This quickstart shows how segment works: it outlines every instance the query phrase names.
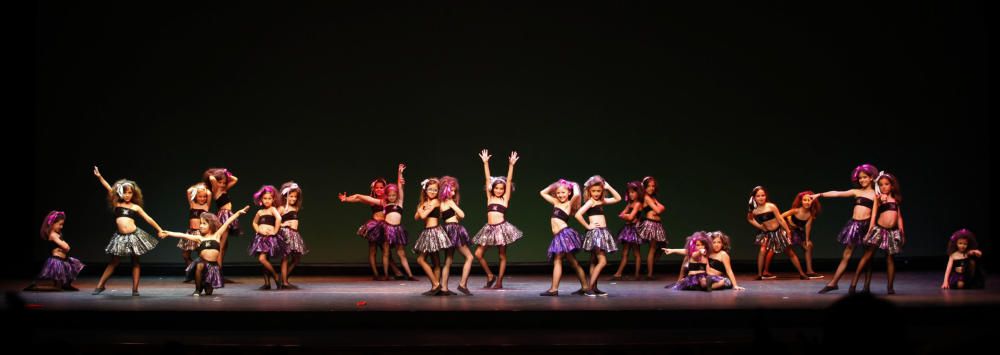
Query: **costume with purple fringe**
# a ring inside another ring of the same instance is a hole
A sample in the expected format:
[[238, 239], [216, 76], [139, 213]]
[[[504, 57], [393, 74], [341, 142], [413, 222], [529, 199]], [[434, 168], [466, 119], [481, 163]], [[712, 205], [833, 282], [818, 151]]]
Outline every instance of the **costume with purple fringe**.
[[569, 227], [565, 227], [553, 236], [552, 240], [548, 249], [548, 259], [551, 260], [556, 254], [563, 253], [574, 253], [580, 250], [582, 246], [580, 235], [577, 231]]

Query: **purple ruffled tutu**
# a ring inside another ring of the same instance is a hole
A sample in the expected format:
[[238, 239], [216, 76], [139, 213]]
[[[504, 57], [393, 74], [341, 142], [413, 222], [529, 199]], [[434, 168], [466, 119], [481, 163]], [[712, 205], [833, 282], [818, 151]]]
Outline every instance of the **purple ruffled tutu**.
[[462, 225], [458, 223], [446, 223], [444, 226], [445, 230], [449, 237], [453, 247], [465, 246], [471, 244], [471, 240], [466, 229]]
[[552, 240], [548, 249], [548, 259], [551, 260], [556, 254], [563, 253], [574, 253], [580, 250], [582, 243], [579, 233], [570, 227], [565, 227], [553, 236]]
[[55, 256], [50, 256], [44, 263], [41, 271], [36, 278], [38, 280], [52, 280], [59, 285], [68, 285], [77, 279], [78, 274], [86, 266], [76, 258], [68, 257], [62, 259]]

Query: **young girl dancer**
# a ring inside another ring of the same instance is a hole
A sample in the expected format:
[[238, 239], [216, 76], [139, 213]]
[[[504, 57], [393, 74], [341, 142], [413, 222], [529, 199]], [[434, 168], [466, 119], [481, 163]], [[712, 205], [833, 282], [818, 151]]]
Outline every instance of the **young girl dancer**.
[[[413, 275], [408, 263], [405, 247], [408, 243], [408, 234], [401, 224], [402, 218], [404, 191], [405, 181], [402, 174], [406, 167], [404, 164], [400, 164], [397, 180], [400, 185], [392, 184], [387, 185], [385, 189], [383, 263], [383, 271], [387, 277], [390, 265], [397, 275], [394, 279], [399, 280], [418, 281]], [[396, 268], [391, 259], [391, 251], [394, 247], [406, 276], [402, 276]]]
[[262, 209], [255, 214], [252, 225], [256, 233], [248, 249], [249, 256], [256, 256], [264, 269], [264, 285], [259, 288], [263, 290], [271, 290], [270, 278], [274, 278], [276, 289], [283, 289], [284, 281], [269, 261], [268, 257], [280, 256], [282, 269], [287, 268], [287, 259], [284, 249], [284, 244], [280, 239], [277, 228], [282, 222], [281, 216], [275, 205], [282, 203], [278, 199], [278, 192], [272, 185], [265, 185], [253, 195], [255, 204]]
[[822, 294], [839, 289], [838, 283], [847, 267], [855, 247], [862, 245], [864, 237], [869, 229], [876, 196], [873, 186], [873, 179], [878, 170], [872, 164], [862, 164], [854, 169], [852, 176], [852, 181], [857, 188], [846, 191], [830, 191], [810, 196], [816, 199], [822, 197], [847, 197], [856, 199], [852, 219], [847, 223], [838, 236], [838, 242], [845, 246], [842, 257], [834, 276], [818, 293]]
[[67, 291], [79, 291], [72, 284], [85, 265], [77, 259], [67, 256], [71, 246], [63, 240], [62, 235], [66, 217], [65, 213], [60, 211], [51, 211], [43, 220], [40, 231], [40, 235], [43, 240], [51, 242], [53, 248], [41, 271], [33, 281], [24, 291], [38, 291], [37, 282], [44, 280], [51, 280], [55, 288]]
[[[894, 255], [900, 253], [906, 242], [903, 221], [899, 205], [902, 199], [898, 181], [895, 176], [881, 171], [875, 180], [877, 196], [868, 233], [863, 242], [866, 247], [850, 286], [849, 293], [854, 293], [859, 277], [872, 257], [876, 248], [883, 250], [886, 254], [887, 270], [887, 294], [894, 294], [894, 280], [895, 274]], [[863, 292], [870, 292], [871, 266], [867, 268], [868, 275], [865, 281]]]
[[705, 232], [696, 232], [687, 238], [684, 249], [672, 249], [662, 248], [666, 255], [677, 253], [686, 255], [682, 268], [687, 270], [685, 276], [679, 279], [677, 283], [667, 287], [677, 290], [699, 290], [709, 292], [724, 287], [726, 279], [725, 277], [709, 274], [709, 255], [710, 251], [709, 246], [711, 243], [710, 239]]
[[299, 220], [298, 213], [302, 207], [302, 190], [298, 184], [292, 181], [282, 184], [280, 192], [283, 203], [279, 210], [281, 218], [281, 228], [279, 231], [279, 235], [284, 243], [285, 256], [290, 259], [288, 263], [282, 263], [282, 278], [284, 282], [283, 287], [291, 289], [297, 289], [297, 286], [290, 284], [288, 279], [290, 274], [299, 263], [302, 255], [309, 253], [299, 232]]
[[[438, 251], [451, 247], [451, 241], [444, 229], [439, 224], [441, 203], [438, 197], [440, 182], [435, 178], [430, 178], [421, 182], [421, 196], [420, 203], [415, 214], [415, 220], [425, 220], [425, 229], [420, 233], [413, 250], [418, 253], [417, 262], [423, 269], [427, 275], [432, 287], [429, 291], [425, 292], [424, 295], [440, 295], [447, 296], [455, 294], [447, 290], [447, 286], [440, 283], [441, 268]], [[425, 261], [429, 253], [434, 263], [433, 267]]]
[[571, 266], [575, 271], [579, 279], [581, 286], [579, 290], [572, 294], [577, 295], [584, 295], [589, 289], [586, 276], [573, 254], [583, 246], [579, 233], [568, 226], [569, 216], [575, 213], [580, 207], [581, 194], [579, 184], [561, 179], [547, 187], [540, 192], [541, 197], [553, 205], [553, 211], [550, 220], [550, 224], [553, 234], [553, 238], [548, 249], [548, 258], [553, 261], [553, 274], [551, 287], [539, 296], [557, 296], [562, 273], [562, 263], [563, 259], [569, 260]]
[[655, 280], [653, 268], [655, 261], [659, 254], [657, 252], [657, 244], [662, 243], [666, 244], [667, 240], [661, 220], [660, 215], [664, 212], [665, 208], [656, 198], [656, 194], [658, 189], [658, 184], [655, 178], [648, 176], [642, 179], [643, 188], [645, 189], [645, 194], [643, 202], [643, 208], [641, 212], [642, 220], [636, 225], [637, 233], [640, 239], [649, 243], [649, 251], [647, 257], [647, 280]]
[[[377, 250], [381, 247], [383, 264], [388, 261], [393, 273], [398, 277], [400, 273], [396, 265], [391, 262], [391, 258], [387, 257], [388, 247], [385, 237], [385, 198], [386, 180], [380, 177], [371, 182], [369, 195], [354, 194], [349, 196], [345, 193], [340, 193], [338, 196], [341, 202], [350, 203], [362, 203], [371, 207], [372, 217], [358, 229], [357, 235], [368, 241], [368, 258], [374, 281], [388, 280], [388, 273], [383, 277], [379, 275], [376, 259]], [[398, 176], [401, 178], [404, 165], [400, 164]], [[402, 185], [401, 179], [397, 184]]]
[[[197, 183], [187, 189], [186, 196], [189, 206], [189, 225], [187, 230], [187, 234], [198, 235], [200, 228], [201, 213], [208, 212], [211, 199], [211, 192], [204, 183]], [[176, 246], [182, 250], [182, 256], [186, 266], [190, 265], [192, 261], [191, 254], [198, 246], [198, 242], [181, 238]]]
[[[602, 270], [607, 263], [606, 254], [617, 251], [613, 235], [608, 230], [602, 206], [613, 204], [622, 200], [618, 192], [599, 175], [595, 175], [586, 181], [584, 185], [587, 200], [575, 214], [576, 219], [588, 230], [582, 244], [582, 249], [591, 252], [590, 267], [589, 289], [585, 296], [607, 296], [607, 293], [597, 288], [598, 279]], [[605, 198], [605, 192], [610, 192], [611, 198]]]
[[776, 278], [765, 271], [764, 266], [765, 257], [770, 253], [784, 253], [788, 256], [798, 272], [801, 279], [809, 279], [802, 270], [797, 256], [789, 246], [791, 244], [790, 231], [784, 219], [780, 217], [781, 213], [775, 204], [768, 201], [766, 189], [758, 185], [752, 191], [749, 201], [747, 219], [748, 223], [761, 231], [755, 238], [755, 244], [760, 246], [757, 260], [758, 270], [758, 280]]
[[[238, 181], [238, 178], [231, 173], [228, 169], [222, 168], [210, 168], [203, 173], [203, 179], [206, 186], [211, 189], [211, 195], [214, 196], [217, 209], [216, 214], [221, 223], [225, 223], [233, 215], [231, 200], [228, 193]], [[228, 237], [230, 234], [241, 235], [238, 220], [229, 224], [229, 228], [223, 232], [221, 236], [219, 262], [220, 268], [222, 267], [225, 254], [228, 247]]]
[[[511, 194], [513, 187], [513, 175], [514, 167], [519, 157], [517, 152], [512, 152], [508, 160], [509, 161], [507, 178], [490, 176], [489, 159], [492, 157], [485, 148], [479, 155], [484, 165], [484, 170], [486, 181], [487, 209], [487, 223], [474, 237], [472, 241], [478, 246], [474, 254], [487, 275], [487, 281], [484, 288], [502, 289], [503, 278], [505, 274], [507, 258], [506, 253], [506, 247], [524, 236], [523, 232], [507, 221], [505, 217], [505, 212], [509, 206]], [[490, 246], [497, 246], [499, 250], [499, 275], [494, 277], [483, 255]]]
[[632, 251], [635, 264], [635, 271], [634, 280], [639, 280], [639, 276], [641, 263], [640, 256], [640, 246], [641, 240], [638, 235], [636, 227], [638, 219], [641, 217], [639, 213], [641, 211], [645, 195], [641, 182], [634, 181], [627, 184], [626, 206], [618, 216], [627, 223], [618, 231], [618, 241], [623, 247], [623, 251], [619, 267], [611, 280], [616, 281], [622, 280], [622, 274], [627, 264], [629, 251]]
[[93, 172], [108, 192], [108, 201], [113, 208], [117, 229], [104, 251], [111, 256], [111, 260], [101, 277], [97, 286], [92, 294], [97, 295], [105, 291], [106, 283], [120, 262], [121, 256], [130, 256], [132, 263], [132, 296], [139, 296], [138, 289], [141, 269], [139, 257], [153, 249], [159, 241], [135, 225], [135, 217], [141, 217], [159, 233], [163, 229], [142, 209], [143, 199], [141, 190], [135, 182], [123, 179], [116, 181], [114, 185], [110, 185], [101, 175], [96, 165]]
[[[225, 223], [220, 223], [218, 217], [208, 212], [203, 212], [199, 217], [199, 225], [198, 234], [188, 234], [164, 231], [159, 234], [164, 237], [169, 236], [198, 243], [196, 250], [199, 254], [199, 258], [186, 267], [187, 278], [195, 281], [195, 291], [192, 296], [200, 296], [203, 291], [207, 295], [212, 295], [214, 289], [224, 287], [223, 281], [218, 262], [221, 246], [221, 235], [226, 231], [230, 224], [234, 223], [237, 219], [232, 217]], [[233, 214], [238, 217], [246, 213], [250, 206], [247, 206]]]
[[[823, 276], [814, 272], [812, 261], [813, 245], [811, 238], [811, 233], [813, 222], [820, 212], [821, 208], [819, 201], [812, 198], [813, 191], [805, 191], [799, 193], [793, 202], [793, 208], [782, 214], [790, 228], [792, 233], [791, 245], [799, 245], [803, 248], [806, 262], [806, 275], [811, 279], [823, 278]], [[773, 252], [768, 254], [764, 269], [764, 274], [769, 274], [768, 270], [774, 253]]]
[[949, 260], [946, 269], [944, 280], [941, 286], [942, 289], [958, 289], [983, 288], [983, 281], [976, 264], [976, 260], [982, 256], [982, 252], [977, 249], [976, 237], [972, 232], [966, 229], [957, 231], [950, 237], [948, 248]]
[[441, 218], [444, 222], [444, 228], [450, 239], [452, 247], [446, 250], [446, 256], [442, 272], [441, 281], [446, 291], [451, 267], [456, 249], [462, 253], [464, 260], [460, 282], [457, 289], [465, 295], [473, 295], [467, 288], [467, 283], [473, 260], [473, 255], [469, 248], [471, 241], [467, 231], [459, 222], [465, 215], [463, 210], [458, 206], [460, 198], [458, 180], [450, 176], [443, 176], [440, 181], [441, 189], [440, 193], [441, 207]]

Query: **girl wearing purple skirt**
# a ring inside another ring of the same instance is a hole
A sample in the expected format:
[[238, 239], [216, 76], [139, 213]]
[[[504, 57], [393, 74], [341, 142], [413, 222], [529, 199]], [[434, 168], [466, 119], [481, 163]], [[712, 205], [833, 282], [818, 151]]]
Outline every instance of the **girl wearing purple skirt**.
[[[894, 294], [894, 280], [895, 274], [894, 255], [901, 252], [906, 240], [904, 230], [903, 220], [899, 205], [902, 200], [898, 181], [895, 176], [881, 171], [875, 180], [876, 188], [876, 198], [869, 230], [863, 242], [866, 248], [851, 283], [848, 293], [854, 293], [860, 275], [865, 269], [872, 257], [876, 249], [880, 249], [886, 254], [887, 272], [887, 294]], [[870, 293], [871, 267], [868, 266], [863, 292]]]
[[[800, 245], [803, 249], [806, 262], [806, 276], [811, 279], [816, 279], [824, 277], [814, 272], [812, 261], [813, 245], [811, 238], [811, 233], [813, 222], [820, 212], [821, 208], [819, 201], [809, 197], [814, 194], [812, 191], [804, 191], [799, 193], [793, 202], [793, 208], [782, 214], [790, 228], [792, 234], [791, 245]], [[765, 262], [764, 273], [768, 274], [769, 266], [774, 253], [769, 253]]]
[[271, 290], [270, 278], [274, 278], [276, 289], [283, 289], [284, 283], [281, 277], [270, 262], [269, 257], [281, 256], [282, 269], [287, 268], [287, 259], [284, 248], [284, 243], [278, 234], [277, 226], [280, 226], [282, 221], [281, 216], [274, 204], [280, 204], [278, 191], [272, 185], [265, 185], [253, 195], [255, 204], [262, 209], [256, 212], [252, 224], [256, 233], [248, 249], [249, 256], [256, 256], [264, 269], [264, 285], [259, 288], [263, 290]]
[[[421, 198], [415, 216], [415, 220], [425, 220], [425, 229], [420, 233], [413, 250], [418, 253], [417, 262], [425, 272], [433, 288], [422, 294], [433, 296], [449, 296], [455, 294], [447, 289], [447, 285], [441, 283], [441, 267], [438, 252], [451, 247], [451, 240], [443, 227], [439, 225], [441, 214], [441, 203], [438, 197], [440, 182], [435, 178], [429, 178], [421, 182]], [[425, 261], [429, 254], [433, 261], [433, 267]]]
[[[231, 173], [228, 169], [222, 168], [209, 168], [203, 174], [203, 179], [206, 186], [211, 190], [211, 194], [215, 199], [215, 204], [217, 208], [216, 214], [221, 223], [225, 223], [233, 216], [231, 200], [229, 196], [228, 191], [232, 189], [238, 181], [238, 178]], [[238, 220], [228, 225], [228, 229], [223, 231], [221, 238], [220, 254], [218, 263], [221, 267], [228, 245], [228, 238], [230, 234], [241, 235]]]
[[553, 237], [548, 250], [548, 259], [553, 261], [553, 275], [550, 289], [540, 294], [540, 296], [557, 296], [562, 273], [562, 260], [568, 260], [578, 276], [581, 286], [579, 290], [572, 294], [577, 295], [584, 295], [589, 289], [585, 273], [573, 255], [583, 246], [579, 233], [568, 225], [570, 215], [574, 214], [580, 207], [581, 194], [579, 184], [561, 179], [539, 192], [542, 198], [553, 205], [553, 211], [550, 221]]
[[984, 288], [984, 278], [980, 270], [977, 266], [977, 262], [982, 256], [982, 252], [977, 249], [976, 237], [972, 232], [966, 229], [963, 229], [956, 232], [950, 237], [948, 247], [949, 260], [947, 265], [943, 283], [941, 285], [941, 289], [959, 289]]
[[[221, 236], [237, 218], [230, 218], [225, 223], [221, 223], [216, 215], [204, 211], [199, 217], [199, 225], [198, 234], [188, 234], [165, 231], [161, 232], [161, 236], [174, 237], [197, 243], [196, 251], [198, 252], [199, 258], [186, 267], [187, 279], [194, 280], [195, 284], [195, 292], [191, 295], [199, 297], [203, 291], [207, 295], [212, 295], [214, 289], [224, 287], [223, 279], [218, 261], [221, 254]], [[246, 206], [231, 216], [237, 217], [246, 213], [250, 206]]]
[[[589, 288], [585, 294], [587, 296], [607, 296], [607, 293], [597, 288], [598, 279], [602, 270], [607, 263], [606, 254], [617, 251], [617, 247], [613, 236], [607, 228], [606, 219], [604, 215], [603, 206], [613, 204], [622, 200], [618, 192], [599, 175], [595, 175], [586, 181], [584, 185], [584, 191], [586, 195], [586, 201], [575, 214], [576, 219], [585, 226], [587, 232], [583, 240], [581, 248], [591, 253], [589, 269]], [[607, 198], [605, 193], [610, 193], [612, 197]]]
[[464, 262], [460, 281], [457, 289], [465, 295], [472, 295], [467, 286], [468, 279], [474, 257], [469, 248], [471, 241], [467, 231], [459, 222], [465, 215], [463, 210], [458, 206], [460, 198], [458, 180], [450, 176], [445, 176], [440, 179], [441, 187], [440, 197], [441, 203], [441, 218], [444, 222], [444, 227], [453, 247], [446, 250], [446, 255], [441, 280], [442, 284], [447, 285], [455, 250], [460, 251], [464, 258]]
[[[494, 177], [490, 176], [489, 159], [492, 157], [485, 148], [479, 155], [484, 165], [484, 170], [486, 181], [485, 190], [487, 198], [487, 223], [473, 238], [472, 242], [478, 245], [474, 255], [488, 276], [484, 288], [503, 289], [502, 284], [507, 262], [506, 247], [523, 237], [523, 232], [506, 220], [505, 212], [509, 206], [511, 194], [513, 189], [513, 175], [514, 167], [519, 157], [517, 152], [512, 152], [509, 158], [508, 172], [506, 178], [500, 177]], [[492, 246], [496, 246], [499, 250], [499, 267], [498, 276], [494, 276], [483, 256], [486, 250]]]
[[71, 246], [62, 239], [62, 232], [66, 217], [64, 212], [58, 211], [51, 211], [42, 222], [40, 233], [42, 239], [52, 243], [53, 248], [50, 256], [45, 262], [41, 271], [35, 279], [24, 291], [38, 291], [37, 281], [52, 280], [54, 288], [66, 291], [79, 291], [72, 284], [85, 265], [77, 259], [67, 256]]
[[752, 191], [748, 204], [747, 222], [760, 231], [755, 238], [755, 244], [759, 246], [759, 251], [757, 259], [758, 273], [757, 280], [777, 278], [765, 271], [764, 262], [767, 255], [771, 253], [785, 253], [789, 258], [803, 280], [808, 278], [802, 270], [798, 257], [790, 247], [791, 241], [790, 237], [791, 233], [777, 206], [768, 200], [767, 191], [761, 186], [757, 186]]
[[[403, 163], [399, 165], [397, 180], [398, 184], [388, 184], [385, 189], [384, 225], [383, 264], [384, 273], [387, 277], [389, 267], [392, 267], [397, 275], [394, 279], [398, 280], [417, 281], [412, 272], [409, 266], [405, 248], [408, 243], [408, 234], [402, 225], [402, 215], [404, 199], [404, 191], [405, 181], [402, 174], [406, 167]], [[392, 248], [396, 251], [399, 261], [406, 276], [402, 276], [391, 259], [391, 252]]]
[[660, 203], [656, 197], [658, 189], [658, 183], [656, 179], [650, 176], [646, 176], [642, 181], [644, 192], [643, 208], [640, 213], [641, 219], [636, 226], [638, 236], [641, 240], [649, 243], [649, 251], [647, 255], [647, 280], [655, 280], [654, 273], [654, 264], [659, 255], [657, 245], [659, 243], [667, 244], [667, 240], [660, 216], [665, 210], [665, 207]]
[[684, 249], [672, 249], [662, 248], [666, 255], [673, 254], [682, 254], [686, 255], [685, 260], [682, 264], [682, 269], [686, 269], [687, 272], [675, 284], [667, 287], [677, 290], [699, 290], [709, 292], [715, 289], [723, 288], [726, 284], [726, 278], [719, 275], [712, 275], [708, 272], [710, 268], [709, 247], [711, 240], [707, 233], [699, 231], [688, 237], [686, 241]]
[[839, 289], [838, 283], [846, 269], [855, 247], [861, 246], [870, 226], [876, 195], [873, 185], [873, 180], [878, 171], [872, 164], [862, 164], [854, 169], [852, 176], [852, 181], [857, 188], [846, 191], [832, 191], [811, 195], [814, 199], [822, 197], [842, 197], [853, 198], [855, 202], [852, 218], [845, 226], [838, 236], [837, 241], [845, 246], [841, 260], [833, 277], [818, 293], [825, 293]]
[[[357, 235], [368, 241], [368, 254], [369, 264], [373, 274], [373, 280], [380, 281], [388, 280], [388, 272], [380, 276], [377, 264], [377, 251], [380, 247], [382, 251], [383, 268], [387, 269], [386, 264], [392, 269], [396, 279], [400, 279], [401, 274], [397, 266], [393, 263], [389, 253], [390, 244], [385, 237], [385, 220], [386, 214], [385, 205], [387, 181], [380, 177], [371, 182], [369, 195], [354, 194], [349, 196], [345, 193], [340, 193], [338, 196], [341, 202], [348, 203], [362, 203], [370, 206], [372, 217], [358, 228]], [[399, 179], [396, 184], [402, 186], [402, 170], [406, 167], [400, 163], [398, 173]], [[407, 270], [407, 274], [411, 275], [404, 258], [401, 259]]]
[[626, 207], [618, 214], [619, 218], [623, 219], [626, 223], [619, 231], [617, 235], [618, 242], [623, 246], [623, 251], [619, 267], [611, 280], [616, 281], [622, 280], [622, 274], [627, 264], [629, 251], [632, 251], [635, 264], [635, 271], [634, 280], [638, 280], [639, 276], [641, 263], [640, 256], [640, 246], [641, 240], [638, 235], [636, 226], [644, 198], [644, 190], [640, 181], [634, 181], [627, 184]]
[[[187, 189], [186, 196], [189, 206], [188, 216], [189, 218], [189, 225], [187, 230], [187, 234], [198, 235], [200, 228], [200, 217], [202, 213], [208, 212], [211, 199], [211, 192], [204, 183], [197, 183]], [[177, 247], [182, 250], [182, 256], [186, 267], [192, 263], [191, 252], [198, 248], [198, 243], [190, 240], [182, 239], [178, 242]]]
[[283, 203], [278, 210], [281, 217], [281, 227], [279, 231], [279, 235], [284, 245], [285, 256], [290, 259], [288, 263], [282, 263], [282, 271], [283, 287], [289, 289], [297, 289], [297, 286], [290, 284], [289, 279], [289, 275], [299, 263], [302, 255], [308, 253], [308, 249], [305, 244], [299, 232], [299, 220], [298, 213], [302, 207], [302, 190], [298, 184], [292, 181], [282, 184], [280, 192]]
[[135, 182], [123, 179], [111, 185], [102, 177], [96, 165], [93, 173], [108, 192], [107, 198], [113, 210], [117, 229], [104, 251], [111, 256], [111, 261], [106, 267], [92, 295], [98, 295], [104, 291], [108, 280], [120, 262], [120, 257], [129, 256], [132, 262], [132, 296], [140, 296], [138, 291], [141, 269], [139, 257], [155, 248], [159, 240], [136, 226], [135, 219], [139, 216], [156, 229], [157, 234], [163, 230], [142, 208], [143, 199], [141, 190]]

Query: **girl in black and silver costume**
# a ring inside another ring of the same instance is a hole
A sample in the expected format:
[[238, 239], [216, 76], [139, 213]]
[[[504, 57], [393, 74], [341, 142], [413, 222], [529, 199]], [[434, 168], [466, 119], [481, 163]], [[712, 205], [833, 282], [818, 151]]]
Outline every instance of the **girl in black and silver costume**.
[[[432, 286], [431, 290], [424, 292], [424, 295], [443, 296], [455, 295], [447, 289], [447, 285], [441, 284], [441, 268], [438, 251], [444, 250], [452, 246], [451, 241], [446, 231], [439, 224], [441, 203], [438, 197], [440, 182], [435, 178], [429, 178], [421, 182], [421, 200], [415, 215], [415, 220], [425, 220], [425, 229], [420, 233], [413, 250], [418, 253], [417, 262], [425, 272]], [[433, 261], [433, 267], [425, 261], [429, 253]]]
[[[164, 231], [159, 234], [163, 237], [174, 237], [197, 243], [196, 250], [200, 257], [186, 267], [187, 279], [194, 280], [195, 284], [195, 292], [191, 295], [199, 297], [203, 291], [207, 295], [212, 295], [214, 289], [224, 287], [223, 280], [218, 260], [221, 253], [221, 236], [237, 218], [230, 218], [224, 223], [220, 223], [218, 216], [204, 211], [199, 217], [199, 225], [198, 234], [188, 234]], [[232, 215], [237, 217], [246, 213], [250, 206], [246, 206]]]
[[291, 284], [288, 280], [289, 275], [299, 263], [302, 256], [309, 252], [299, 232], [299, 218], [298, 214], [301, 210], [302, 206], [302, 190], [298, 184], [292, 181], [282, 184], [280, 192], [283, 203], [278, 210], [281, 217], [281, 227], [279, 231], [279, 235], [284, 245], [285, 256], [289, 259], [287, 263], [282, 263], [282, 272], [283, 287], [290, 289], [297, 289], [297, 286]]
[[472, 295], [467, 286], [468, 279], [474, 257], [469, 248], [471, 244], [471, 239], [466, 229], [458, 222], [465, 217], [464, 211], [459, 207], [460, 196], [458, 179], [450, 176], [445, 176], [440, 179], [441, 185], [440, 199], [441, 203], [441, 219], [444, 223], [444, 228], [450, 239], [452, 246], [447, 249], [441, 278], [441, 283], [447, 286], [450, 273], [450, 267], [453, 261], [455, 250], [461, 252], [465, 260], [463, 266], [460, 281], [457, 289], [465, 295]]
[[[523, 232], [506, 220], [506, 211], [509, 206], [511, 194], [513, 189], [513, 175], [514, 167], [519, 157], [517, 152], [512, 152], [509, 158], [508, 172], [506, 178], [490, 176], [489, 159], [492, 157], [485, 148], [479, 155], [483, 163], [486, 182], [485, 190], [487, 198], [487, 224], [473, 237], [472, 242], [478, 246], [475, 252], [475, 256], [487, 275], [487, 281], [484, 288], [502, 289], [502, 284], [507, 262], [506, 247], [523, 237]], [[483, 256], [486, 250], [492, 246], [498, 247], [500, 257], [498, 276], [494, 276]]]
[[[585, 226], [587, 232], [583, 240], [582, 249], [591, 252], [589, 283], [589, 288], [586, 293], [587, 296], [606, 296], [607, 293], [597, 288], [597, 284], [600, 273], [607, 264], [606, 254], [617, 251], [614, 237], [608, 229], [602, 206], [613, 204], [621, 201], [621, 196], [600, 175], [595, 175], [586, 181], [584, 185], [584, 193], [587, 200], [575, 214], [576, 219]], [[610, 192], [611, 198], [605, 198], [605, 192]]]
[[[189, 222], [187, 234], [198, 235], [200, 230], [201, 214], [209, 211], [209, 204], [211, 200], [211, 192], [204, 183], [197, 183], [187, 189], [186, 196], [189, 206], [189, 212], [188, 214]], [[177, 247], [182, 250], [182, 256], [186, 267], [192, 263], [191, 252], [197, 249], [199, 244], [195, 241], [184, 239], [178, 241]]]
[[654, 267], [655, 261], [659, 256], [657, 244], [662, 243], [666, 245], [667, 239], [661, 219], [661, 214], [665, 211], [665, 207], [660, 203], [656, 197], [658, 189], [658, 183], [656, 179], [650, 176], [646, 176], [642, 181], [645, 192], [642, 211], [640, 212], [641, 220], [636, 227], [638, 235], [640, 239], [649, 243], [649, 250], [647, 256], [647, 280], [655, 280], [654, 271]]
[[791, 233], [787, 224], [784, 219], [780, 217], [781, 213], [777, 206], [768, 200], [766, 191], [762, 186], [757, 186], [752, 191], [748, 205], [747, 222], [760, 231], [755, 238], [755, 244], [760, 246], [757, 260], [758, 270], [757, 280], [776, 278], [772, 275], [764, 273], [764, 263], [766, 256], [770, 253], [784, 253], [788, 256], [798, 272], [801, 279], [808, 279], [802, 269], [798, 257], [790, 247], [791, 241], [790, 237]]
[[[854, 293], [860, 275], [868, 264], [877, 248], [882, 250], [886, 253], [887, 273], [887, 294], [894, 294], [894, 286], [895, 271], [894, 256], [901, 252], [906, 240], [904, 230], [903, 219], [899, 205], [902, 201], [898, 180], [895, 176], [881, 171], [874, 181], [876, 188], [876, 198], [869, 230], [863, 242], [866, 247], [850, 286], [849, 293]], [[863, 291], [870, 292], [871, 269], [869, 265], [867, 269], [867, 275]]]
[[139, 216], [156, 229], [158, 234], [163, 229], [142, 209], [143, 199], [141, 190], [135, 182], [123, 179], [118, 181], [112, 186], [102, 177], [96, 165], [93, 172], [108, 192], [108, 200], [114, 211], [117, 229], [104, 251], [111, 256], [111, 261], [107, 266], [92, 294], [97, 295], [103, 292], [108, 280], [120, 262], [121, 256], [130, 256], [132, 263], [132, 276], [133, 280], [132, 291], [132, 296], [139, 296], [138, 288], [141, 270], [139, 257], [153, 249], [160, 241], [135, 225], [135, 218]]

